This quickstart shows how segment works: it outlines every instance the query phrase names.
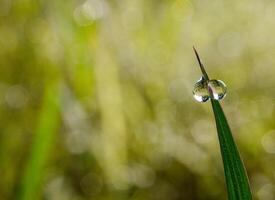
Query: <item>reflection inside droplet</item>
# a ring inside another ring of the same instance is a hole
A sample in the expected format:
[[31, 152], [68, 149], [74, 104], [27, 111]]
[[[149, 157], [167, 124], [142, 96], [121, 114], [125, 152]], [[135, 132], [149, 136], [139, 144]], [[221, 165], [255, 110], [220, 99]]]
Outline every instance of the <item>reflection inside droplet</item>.
[[208, 101], [210, 97], [211, 97], [216, 100], [220, 100], [224, 98], [226, 95], [227, 90], [226, 86], [224, 82], [220, 80], [214, 80], [216, 79], [210, 80], [205, 80], [202, 76], [195, 84], [194, 86], [193, 93], [194, 98], [199, 102], [204, 102]]
[[226, 90], [227, 92], [226, 86], [223, 81], [219, 80], [210, 80], [208, 83], [208, 87], [210, 92], [212, 92], [213, 98], [217, 100], [219, 100], [223, 99], [226, 95]]
[[209, 100], [209, 93], [207, 87], [207, 83], [206, 81], [202, 76], [195, 84], [194, 86], [193, 93], [194, 98], [199, 102], [205, 102]]

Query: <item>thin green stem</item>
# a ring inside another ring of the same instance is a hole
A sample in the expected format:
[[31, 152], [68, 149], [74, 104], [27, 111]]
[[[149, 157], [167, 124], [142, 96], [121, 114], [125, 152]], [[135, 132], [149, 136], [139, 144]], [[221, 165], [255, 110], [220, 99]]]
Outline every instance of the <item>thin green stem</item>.
[[199, 63], [200, 68], [204, 78], [205, 78], [206, 81], [210, 81], [209, 80], [208, 74], [207, 74], [203, 65], [197, 52], [197, 51], [193, 45], [193, 49], [195, 53], [197, 59]]

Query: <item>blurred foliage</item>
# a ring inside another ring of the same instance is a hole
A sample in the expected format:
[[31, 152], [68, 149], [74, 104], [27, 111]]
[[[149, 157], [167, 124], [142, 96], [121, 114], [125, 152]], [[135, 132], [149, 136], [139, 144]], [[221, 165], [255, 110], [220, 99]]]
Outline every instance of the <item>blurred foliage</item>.
[[274, 113], [275, 91], [275, 59], [274, 55], [275, 41], [273, 34], [275, 27], [275, 2], [268, 0], [237, 1], [203, 0], [188, 1], [184, 0], [66, 0], [53, 1], [14, 0], [0, 0], [0, 123], [1, 127], [0, 144], [0, 199], [30, 199], [69, 200], [99, 199], [163, 200], [190, 199], [195, 200], [226, 199], [226, 193], [221, 156], [219, 150], [213, 115], [209, 104], [200, 104], [194, 101], [192, 95], [193, 84], [199, 77], [200, 73], [191, 45], [197, 46], [210, 77], [224, 80], [228, 87], [228, 95], [222, 103], [250, 177], [253, 194], [256, 200], [275, 200], [275, 117]]

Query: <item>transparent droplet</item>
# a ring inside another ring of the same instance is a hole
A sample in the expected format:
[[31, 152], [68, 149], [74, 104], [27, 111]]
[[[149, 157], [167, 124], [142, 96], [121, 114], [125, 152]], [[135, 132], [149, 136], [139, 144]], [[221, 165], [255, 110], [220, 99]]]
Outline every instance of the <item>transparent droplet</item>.
[[226, 86], [224, 82], [220, 80], [210, 80], [208, 83], [208, 88], [211, 93], [212, 91], [213, 97], [214, 99], [219, 100], [223, 99], [226, 95], [227, 90]]
[[194, 86], [193, 93], [194, 98], [199, 102], [204, 102], [208, 101], [210, 97], [207, 86], [207, 82], [202, 76], [195, 84]]

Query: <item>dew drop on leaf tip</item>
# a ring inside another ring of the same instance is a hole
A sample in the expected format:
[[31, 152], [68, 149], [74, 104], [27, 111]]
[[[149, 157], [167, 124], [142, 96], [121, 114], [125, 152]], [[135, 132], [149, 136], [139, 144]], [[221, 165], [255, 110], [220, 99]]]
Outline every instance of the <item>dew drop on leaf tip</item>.
[[[215, 79], [207, 81], [202, 76], [195, 84], [194, 86], [193, 93], [194, 98], [199, 102], [207, 102], [211, 97], [216, 100], [220, 100], [224, 98], [226, 95], [227, 90], [226, 86], [224, 82], [220, 80], [215, 80]], [[212, 92], [212, 96], [211, 94]]]

